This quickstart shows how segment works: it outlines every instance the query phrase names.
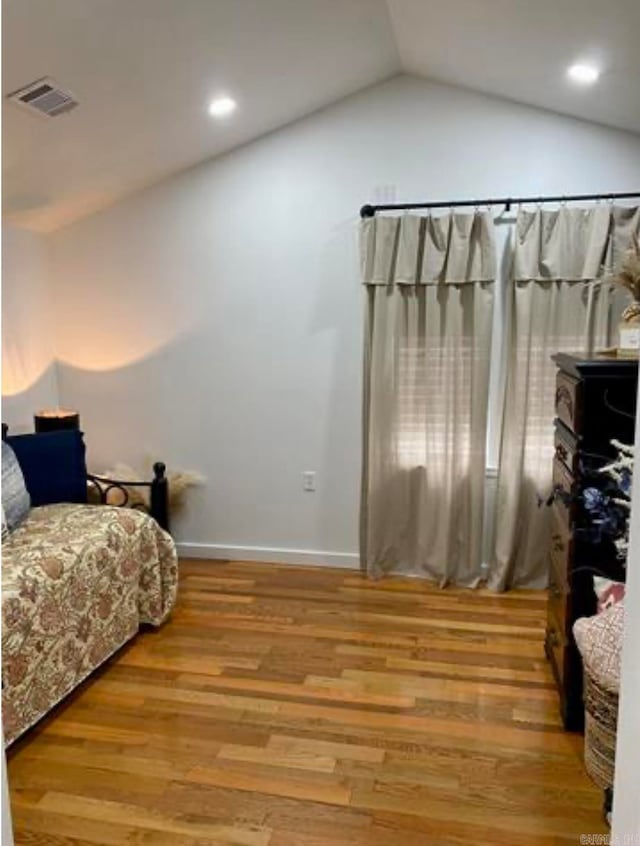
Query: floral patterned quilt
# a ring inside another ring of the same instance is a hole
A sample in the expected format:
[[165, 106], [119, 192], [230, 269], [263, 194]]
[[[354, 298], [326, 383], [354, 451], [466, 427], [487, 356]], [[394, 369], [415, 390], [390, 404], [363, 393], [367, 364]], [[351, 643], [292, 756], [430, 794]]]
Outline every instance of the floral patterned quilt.
[[10, 743], [31, 726], [137, 632], [141, 622], [160, 626], [173, 608], [177, 591], [177, 558], [173, 540], [147, 515], [135, 510], [104, 506], [60, 504], [31, 509], [28, 518], [2, 543], [2, 695], [5, 742]]

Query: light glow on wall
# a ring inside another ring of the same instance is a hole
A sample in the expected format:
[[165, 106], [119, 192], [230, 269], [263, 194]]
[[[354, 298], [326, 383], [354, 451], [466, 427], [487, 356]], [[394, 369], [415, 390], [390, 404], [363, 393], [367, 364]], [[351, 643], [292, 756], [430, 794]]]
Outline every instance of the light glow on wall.
[[32, 388], [45, 374], [49, 368], [53, 365], [53, 361], [34, 360], [21, 354], [20, 349], [4, 341], [2, 355], [2, 396], [14, 396], [24, 393]]

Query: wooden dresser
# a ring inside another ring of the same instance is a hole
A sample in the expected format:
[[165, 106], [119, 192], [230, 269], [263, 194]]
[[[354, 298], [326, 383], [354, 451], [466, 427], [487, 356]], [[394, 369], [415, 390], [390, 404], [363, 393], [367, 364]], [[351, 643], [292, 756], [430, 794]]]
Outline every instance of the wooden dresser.
[[610, 443], [612, 437], [629, 444], [634, 440], [638, 361], [603, 356], [587, 359], [567, 354], [558, 354], [552, 358], [558, 366], [555, 405], [555, 454], [553, 472], [555, 494], [552, 509], [549, 592], [545, 649], [558, 685], [562, 717], [566, 730], [581, 731], [584, 724], [581, 660], [572, 633], [573, 622], [580, 617], [596, 613], [596, 599], [593, 587], [593, 575], [602, 575], [624, 581], [624, 569], [616, 559], [615, 550], [611, 539], [595, 539], [579, 495], [582, 486], [593, 486], [593, 473], [616, 453]]

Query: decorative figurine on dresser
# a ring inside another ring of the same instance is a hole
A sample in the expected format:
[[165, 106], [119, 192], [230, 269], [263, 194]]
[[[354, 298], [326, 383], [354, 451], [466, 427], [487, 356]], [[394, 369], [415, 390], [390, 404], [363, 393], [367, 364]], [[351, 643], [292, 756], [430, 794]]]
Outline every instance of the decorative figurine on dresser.
[[582, 731], [584, 726], [583, 683], [582, 662], [572, 634], [573, 623], [579, 618], [596, 614], [596, 604], [593, 577], [600, 576], [624, 582], [625, 570], [617, 552], [614, 540], [598, 529], [585, 506], [583, 491], [606, 483], [606, 476], [599, 471], [616, 456], [616, 448], [611, 443], [612, 439], [631, 445], [634, 439], [638, 360], [625, 360], [606, 354], [587, 359], [576, 355], [558, 354], [552, 358], [558, 366], [555, 406], [555, 454], [553, 470], [554, 492], [552, 507], [549, 590], [545, 650], [552, 667], [559, 691], [562, 718], [566, 730]]

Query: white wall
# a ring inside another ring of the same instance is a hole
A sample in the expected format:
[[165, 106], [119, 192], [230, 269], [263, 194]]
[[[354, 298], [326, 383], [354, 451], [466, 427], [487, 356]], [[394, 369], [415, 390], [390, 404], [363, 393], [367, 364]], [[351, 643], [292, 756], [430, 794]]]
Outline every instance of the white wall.
[[[638, 752], [640, 748], [640, 722], [638, 716], [640, 697], [640, 665], [638, 659], [640, 648], [640, 472], [635, 472], [634, 477], [630, 543], [627, 570], [625, 606], [626, 611], [619, 721], [618, 723], [614, 799], [613, 843], [634, 845], [640, 843], [640, 782], [638, 778]], [[635, 441], [636, 445], [640, 445], [640, 406], [639, 402]]]
[[42, 236], [12, 227], [2, 227], [2, 420], [8, 424], [12, 432], [33, 431], [33, 412], [44, 407], [54, 407], [58, 405], [56, 374], [53, 349], [53, 334], [48, 267], [47, 243]]
[[[162, 457], [171, 465], [200, 470], [208, 479], [177, 528], [179, 538], [218, 554], [286, 558], [282, 550], [318, 551], [333, 562], [355, 561], [359, 500], [362, 298], [358, 280], [357, 213], [361, 203], [385, 197], [411, 199], [628, 190], [639, 187], [640, 137], [409, 77], [397, 77], [219, 159], [200, 166], [51, 236], [61, 402], [80, 409], [93, 465], [101, 467], [119, 459], [138, 464], [146, 452]], [[302, 493], [301, 473], [310, 468], [318, 471], [318, 492]], [[248, 553], [246, 546], [276, 551]]]

